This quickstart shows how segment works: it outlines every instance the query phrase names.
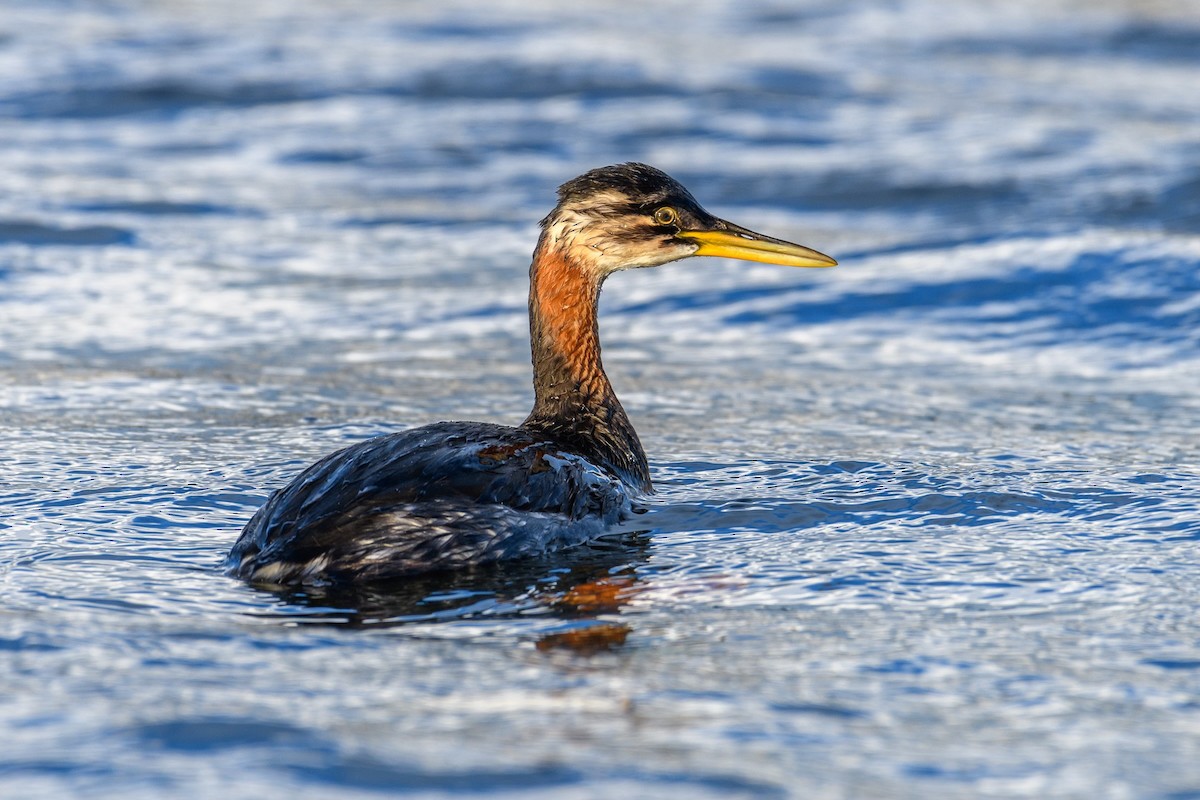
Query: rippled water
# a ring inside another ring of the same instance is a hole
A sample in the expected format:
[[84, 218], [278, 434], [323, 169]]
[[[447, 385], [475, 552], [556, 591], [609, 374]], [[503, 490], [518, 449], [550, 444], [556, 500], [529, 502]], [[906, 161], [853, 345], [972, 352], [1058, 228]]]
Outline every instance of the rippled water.
[[[340, 796], [683, 797], [1200, 797], [1200, 236], [1200, 24], [1190, 1], [608, 3], [577, 9], [546, 2], [62, 2], [0, 4], [0, 793], [5, 797]], [[698, 260], [614, 277], [606, 288], [602, 323], [608, 368], [649, 452], [659, 492], [640, 529], [584, 553], [358, 592], [268, 594], [223, 577], [219, 561], [254, 508], [306, 463], [350, 440], [443, 418], [519, 422], [531, 403], [524, 309], [528, 255], [556, 184], [592, 167], [636, 158], [674, 173], [715, 213], [838, 256], [838, 270], [809, 271]]]

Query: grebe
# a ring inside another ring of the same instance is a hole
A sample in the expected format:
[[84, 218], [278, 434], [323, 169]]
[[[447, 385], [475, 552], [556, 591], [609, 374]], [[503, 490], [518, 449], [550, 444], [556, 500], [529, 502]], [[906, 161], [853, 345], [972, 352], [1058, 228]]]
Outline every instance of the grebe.
[[477, 422], [443, 422], [369, 439], [322, 458], [272, 495], [247, 524], [225, 562], [229, 573], [254, 582], [272, 584], [324, 584], [382, 580], [436, 570], [453, 569], [566, 548], [596, 538], [632, 514], [631, 501], [653, 489], [646, 454], [602, 367], [597, 318], [598, 297], [605, 278], [615, 271], [656, 266], [691, 256], [715, 256], [801, 267], [830, 267], [837, 261], [809, 248], [749, 231], [708, 214], [684, 187], [662, 171], [643, 164], [629, 163], [592, 170], [560, 186], [555, 209], [541, 221], [541, 234], [531, 263], [529, 309], [535, 403], [527, 419], [517, 427]]

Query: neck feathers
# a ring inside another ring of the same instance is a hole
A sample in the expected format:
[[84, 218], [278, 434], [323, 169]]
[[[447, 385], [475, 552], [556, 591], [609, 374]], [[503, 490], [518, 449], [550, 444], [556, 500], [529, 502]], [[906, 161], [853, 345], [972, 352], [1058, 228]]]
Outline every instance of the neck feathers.
[[569, 449], [616, 472], [623, 479], [646, 491], [650, 489], [649, 470], [640, 442], [605, 373], [601, 361], [598, 324], [598, 301], [603, 276], [590, 265], [583, 264], [552, 244], [552, 238], [543, 234], [530, 269], [530, 330], [534, 374], [535, 406], [522, 427], [553, 437]]

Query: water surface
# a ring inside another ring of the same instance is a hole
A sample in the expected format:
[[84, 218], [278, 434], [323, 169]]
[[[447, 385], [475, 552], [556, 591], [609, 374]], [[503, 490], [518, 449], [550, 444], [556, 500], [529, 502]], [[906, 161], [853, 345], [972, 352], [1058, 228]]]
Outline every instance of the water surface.
[[[647, 4], [277, 2], [62, 3], [0, 4], [0, 783], [4, 797], [423, 796], [730, 798], [999, 797], [1200, 797], [1200, 445], [1200, 101], [1200, 27], [1188, 2], [858, 2]], [[699, 259], [612, 278], [602, 303], [606, 364], [650, 454], [658, 495], [637, 529], [599, 547], [539, 561], [355, 592], [263, 592], [223, 577], [218, 565], [240, 528], [270, 491], [325, 452], [371, 435], [447, 418], [519, 422], [531, 403], [524, 303], [529, 254], [557, 184], [591, 167], [634, 158], [669, 170], [715, 213], [838, 256], [838, 270], [806, 271]]]

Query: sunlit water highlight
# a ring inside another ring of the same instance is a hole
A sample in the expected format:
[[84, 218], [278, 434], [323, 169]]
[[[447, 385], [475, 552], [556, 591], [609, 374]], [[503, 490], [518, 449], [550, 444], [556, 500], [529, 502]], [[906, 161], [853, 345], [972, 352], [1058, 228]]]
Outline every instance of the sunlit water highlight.
[[[4, 3], [0, 8], [0, 779], [2, 797], [495, 795], [517, 797], [1200, 797], [1200, 445], [1200, 102], [1200, 27], [1188, 2], [606, 4], [580, 9], [529, 1], [487, 5], [243, 0], [237, 3]], [[531, 400], [524, 309], [528, 255], [556, 184], [588, 168], [634, 158], [674, 173], [715, 213], [837, 255], [841, 268], [818, 272], [697, 260], [613, 278], [602, 301], [606, 364], [651, 456], [658, 492], [647, 514], [611, 541], [552, 559], [357, 591], [262, 592], [223, 577], [219, 561], [265, 495], [323, 453], [370, 435], [445, 418], [519, 422]]]

